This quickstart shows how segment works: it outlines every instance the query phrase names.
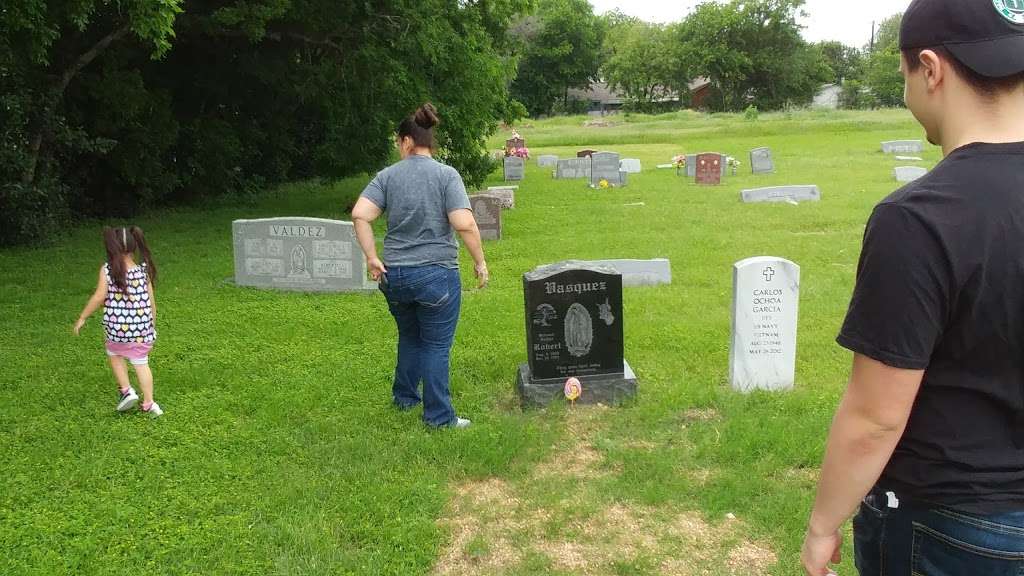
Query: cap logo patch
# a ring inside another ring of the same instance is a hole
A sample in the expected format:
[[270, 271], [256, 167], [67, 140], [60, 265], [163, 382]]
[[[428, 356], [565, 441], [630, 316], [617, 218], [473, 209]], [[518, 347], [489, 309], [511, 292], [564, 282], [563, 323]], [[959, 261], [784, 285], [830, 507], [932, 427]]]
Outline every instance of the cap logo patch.
[[1004, 18], [1013, 23], [1020, 25], [1024, 25], [1024, 0], [993, 0], [994, 5], [997, 10]]

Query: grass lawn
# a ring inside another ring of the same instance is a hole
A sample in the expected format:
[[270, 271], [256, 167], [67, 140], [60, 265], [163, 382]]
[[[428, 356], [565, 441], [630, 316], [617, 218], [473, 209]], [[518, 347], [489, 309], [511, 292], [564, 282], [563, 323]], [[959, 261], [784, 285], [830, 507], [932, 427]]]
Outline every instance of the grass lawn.
[[[160, 267], [158, 337], [152, 361], [163, 419], [115, 415], [116, 389], [102, 350], [102, 329], [95, 315], [77, 339], [69, 329], [90, 294], [103, 256], [98, 223], [75, 228], [55, 246], [0, 252], [0, 574], [282, 574], [511, 574], [764, 574], [797, 576], [799, 551], [828, 425], [846, 380], [850, 354], [833, 343], [850, 296], [864, 224], [873, 205], [896, 187], [891, 169], [899, 163], [879, 151], [882, 140], [922, 137], [906, 111], [763, 114], [759, 120], [685, 113], [614, 118], [615, 127], [586, 128], [582, 117], [525, 123], [520, 130], [534, 154], [573, 156], [579, 148], [611, 149], [642, 160], [645, 170], [622, 189], [589, 190], [582, 181], [556, 181], [530, 161], [513, 210], [504, 214], [504, 240], [485, 245], [494, 280], [486, 291], [467, 290], [453, 358], [452, 390], [457, 411], [476, 422], [468, 431], [428, 432], [415, 413], [396, 413], [389, 404], [396, 334], [381, 296], [285, 294], [233, 287], [230, 223], [233, 219], [293, 215], [341, 218], [368, 178], [285, 186], [268, 192], [251, 205], [165, 210], [140, 218]], [[523, 414], [517, 407], [513, 386], [516, 365], [526, 360], [521, 275], [538, 265], [565, 259], [670, 257], [675, 281], [670, 286], [625, 289], [626, 356], [641, 381], [637, 402], [617, 409], [555, 407]], [[732, 262], [756, 255], [785, 256], [803, 267], [796, 391], [784, 394], [735, 395], [727, 384]], [[727, 152], [745, 163], [718, 188], [700, 188], [656, 166], [680, 152]], [[818, 183], [824, 200], [810, 205], [744, 205], [737, 199], [744, 186]], [[778, 173], [750, 176], [747, 150], [771, 146]], [[463, 279], [469, 289], [472, 265], [464, 253]], [[924, 152], [928, 168], [939, 160], [937, 148]], [[848, 549], [840, 574], [854, 573]]]

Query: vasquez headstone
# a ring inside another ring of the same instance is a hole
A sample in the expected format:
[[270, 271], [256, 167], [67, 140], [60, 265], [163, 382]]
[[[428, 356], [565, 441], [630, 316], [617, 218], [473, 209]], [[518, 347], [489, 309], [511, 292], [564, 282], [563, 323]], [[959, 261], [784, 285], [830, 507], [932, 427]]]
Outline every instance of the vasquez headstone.
[[242, 286], [316, 292], [362, 292], [376, 290], [376, 284], [368, 280], [365, 262], [355, 237], [353, 224], [349, 222], [312, 218], [272, 218], [253, 220], [235, 220], [232, 225], [236, 284]]
[[771, 390], [786, 390], [794, 386], [800, 280], [800, 267], [793, 262], [777, 257], [757, 257], [740, 261], [733, 266], [732, 336], [730, 350], [730, 381], [734, 389], [745, 393], [756, 389]]
[[502, 202], [500, 198], [488, 195], [476, 195], [471, 198], [471, 205], [480, 233], [481, 239], [486, 240], [497, 240], [501, 239], [502, 224]]
[[504, 170], [504, 179], [507, 181], [519, 181], [523, 180], [525, 173], [525, 160], [522, 158], [514, 156], [509, 156], [504, 158], [503, 162]]
[[521, 365], [517, 375], [517, 389], [524, 406], [543, 406], [560, 395], [567, 377], [577, 377], [583, 382], [583, 392], [578, 401], [585, 403], [614, 403], [635, 395], [637, 386], [636, 378], [623, 356], [623, 329], [622, 276], [610, 268], [574, 261], [569, 261], [537, 268], [523, 276], [526, 320], [528, 363]]
[[771, 173], [775, 171], [771, 150], [765, 147], [762, 147], [751, 150], [750, 155], [751, 168], [753, 174], [764, 174]]

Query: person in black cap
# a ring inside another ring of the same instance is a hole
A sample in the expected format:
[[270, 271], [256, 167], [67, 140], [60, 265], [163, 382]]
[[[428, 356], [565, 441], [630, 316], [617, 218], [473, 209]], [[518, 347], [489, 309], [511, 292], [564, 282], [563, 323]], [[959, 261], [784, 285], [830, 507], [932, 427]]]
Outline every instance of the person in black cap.
[[829, 436], [816, 500], [802, 552], [802, 566], [810, 576], [830, 575], [829, 564], [840, 562], [841, 526], [853, 512], [855, 561], [861, 575], [991, 576], [1024, 574], [1024, 0], [914, 0], [903, 17], [900, 42], [906, 104], [934, 144], [942, 147], [944, 159], [926, 176], [898, 190], [876, 206], [867, 224], [853, 297], [837, 343], [854, 352], [852, 373]]

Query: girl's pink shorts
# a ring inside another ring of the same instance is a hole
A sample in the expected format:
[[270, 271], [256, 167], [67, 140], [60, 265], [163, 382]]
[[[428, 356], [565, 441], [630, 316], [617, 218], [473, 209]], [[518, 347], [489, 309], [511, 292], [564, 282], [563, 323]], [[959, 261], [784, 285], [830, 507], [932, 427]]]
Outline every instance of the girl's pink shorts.
[[125, 343], [106, 341], [106, 352], [109, 357], [124, 357], [133, 365], [144, 365], [148, 364], [148, 355], [153, 345], [152, 343]]

